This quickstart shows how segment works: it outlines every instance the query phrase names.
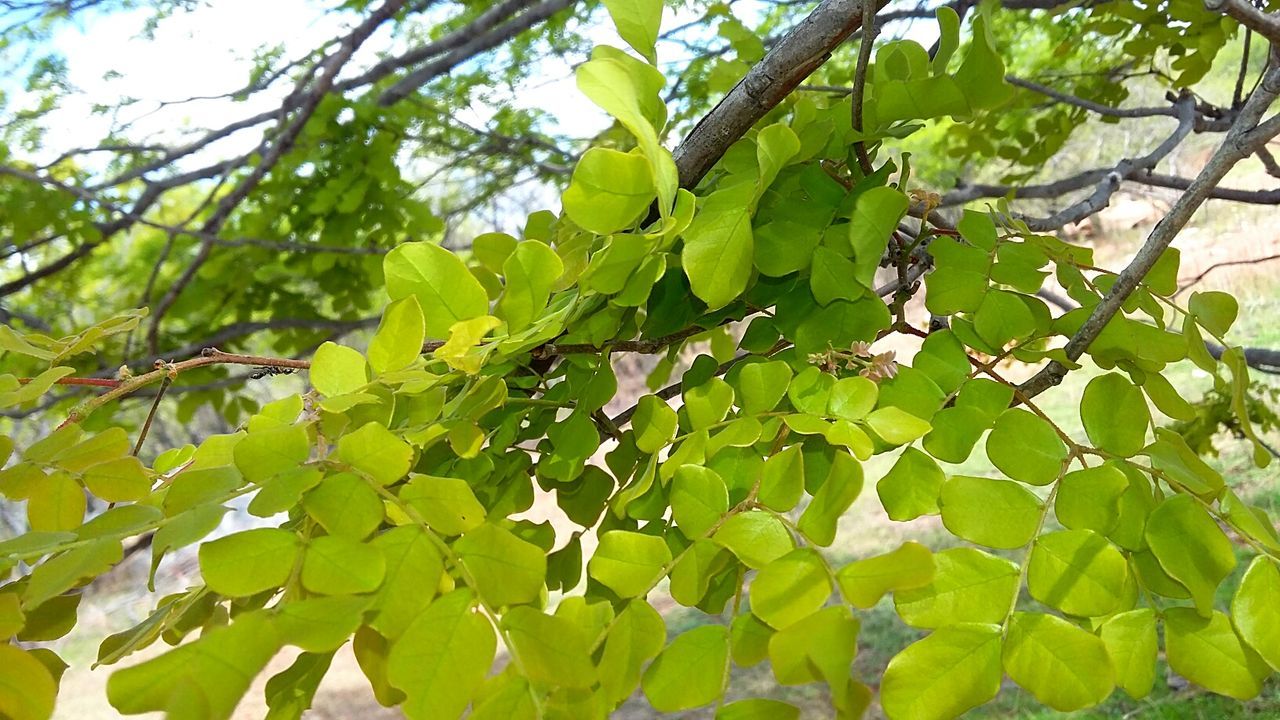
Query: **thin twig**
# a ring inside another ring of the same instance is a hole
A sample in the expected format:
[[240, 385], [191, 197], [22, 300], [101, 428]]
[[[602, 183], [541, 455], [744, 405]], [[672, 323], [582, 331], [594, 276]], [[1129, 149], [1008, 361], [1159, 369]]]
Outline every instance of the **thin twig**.
[[[852, 126], [855, 132], [863, 133], [863, 104], [867, 72], [875, 37], [875, 24], [876, 8], [873, 2], [864, 2], [862, 9], [862, 30], [858, 58], [851, 93], [851, 116]], [[869, 176], [875, 171], [866, 149], [865, 140], [860, 137], [854, 144], [855, 153], [864, 176]]]
[[147, 436], [161, 401], [166, 391], [172, 383], [173, 375], [166, 375], [163, 379], [140, 432], [138, 439], [132, 451], [133, 456], [138, 456]]

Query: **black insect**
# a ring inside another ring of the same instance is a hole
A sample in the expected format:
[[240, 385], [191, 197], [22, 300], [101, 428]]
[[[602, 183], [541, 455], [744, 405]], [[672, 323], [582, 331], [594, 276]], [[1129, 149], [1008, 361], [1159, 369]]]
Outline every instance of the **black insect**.
[[284, 375], [289, 375], [294, 373], [296, 369], [276, 366], [258, 366], [248, 375], [249, 379], [258, 380], [269, 376]]

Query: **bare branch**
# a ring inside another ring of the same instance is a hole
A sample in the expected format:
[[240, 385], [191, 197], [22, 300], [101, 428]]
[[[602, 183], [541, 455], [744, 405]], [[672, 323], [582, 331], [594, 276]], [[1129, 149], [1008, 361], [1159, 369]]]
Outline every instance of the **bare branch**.
[[[459, 64], [481, 53], [497, 47], [532, 27], [548, 19], [555, 14], [575, 4], [579, 0], [542, 0], [526, 12], [471, 39], [446, 54], [408, 74], [381, 94], [378, 101], [382, 107], [392, 105], [410, 95], [423, 85], [447, 73]], [[468, 26], [468, 30], [474, 31], [473, 26]]]
[[1273, 254], [1268, 256], [1240, 260], [1222, 261], [1210, 265], [1190, 280], [1180, 285], [1177, 290], [1171, 297], [1176, 297], [1183, 292], [1198, 283], [1215, 270], [1225, 267], [1243, 265], [1255, 265], [1260, 263], [1272, 261], [1280, 259], [1280, 254]]
[[1162, 107], [1118, 108], [1098, 103], [1059, 91], [1044, 85], [1011, 75], [1006, 75], [1004, 79], [1010, 84], [1089, 111], [1106, 117], [1131, 118], [1164, 116], [1177, 117], [1177, 110], [1172, 106]]

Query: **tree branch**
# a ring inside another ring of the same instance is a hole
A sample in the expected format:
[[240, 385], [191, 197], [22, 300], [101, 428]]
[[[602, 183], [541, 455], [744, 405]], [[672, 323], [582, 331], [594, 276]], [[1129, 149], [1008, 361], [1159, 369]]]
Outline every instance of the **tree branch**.
[[[1211, 189], [1241, 160], [1254, 152], [1267, 137], [1256, 134], [1261, 118], [1280, 92], [1280, 67], [1269, 70], [1263, 80], [1241, 110], [1220, 146], [1188, 189], [1178, 199], [1167, 214], [1153, 229], [1146, 242], [1116, 279], [1111, 289], [1065, 346], [1065, 354], [1070, 361], [1077, 360], [1120, 309], [1123, 303], [1208, 196]], [[1029, 399], [1060, 383], [1068, 371], [1068, 367], [1054, 360], [1018, 388]]]
[[[862, 0], [823, 0], [809, 15], [782, 38], [693, 129], [672, 154], [679, 171], [680, 187], [693, 188], [733, 144], [829, 58], [830, 54], [861, 24]], [[885, 3], [877, 0], [877, 8]]]
[[[410, 73], [379, 95], [378, 104], [384, 107], [392, 105], [415, 92], [423, 85], [448, 72], [458, 65], [480, 53], [497, 47], [532, 27], [548, 19], [555, 14], [575, 4], [579, 0], [542, 0], [522, 14], [486, 31], [482, 23], [476, 22], [468, 26], [469, 33], [457, 35], [459, 39], [469, 38], [448, 53]], [[497, 7], [522, 5], [526, 3], [506, 3]], [[477, 32], [483, 33], [478, 35], [472, 35]]]

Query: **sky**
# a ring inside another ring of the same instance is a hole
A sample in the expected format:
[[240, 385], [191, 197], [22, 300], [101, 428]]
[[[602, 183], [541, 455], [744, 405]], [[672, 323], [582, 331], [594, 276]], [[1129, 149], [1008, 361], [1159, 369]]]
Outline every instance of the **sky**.
[[[159, 108], [160, 104], [199, 95], [215, 95], [237, 89], [247, 83], [255, 48], [283, 41], [287, 57], [295, 57], [348, 29], [355, 16], [323, 13], [315, 0], [214, 0], [191, 12], [178, 14], [161, 22], [152, 38], [142, 37], [145, 11], [87, 15], [74, 26], [66, 25], [54, 38], [52, 47], [66, 58], [70, 83], [83, 92], [66, 100], [49, 125], [56, 130], [48, 137], [49, 155], [36, 160], [50, 160], [60, 149], [97, 144], [111, 126], [111, 117], [91, 114], [94, 104], [113, 104], [123, 97], [139, 98], [139, 103], [122, 111], [120, 118], [135, 120], [136, 129], [161, 141], [183, 138], [183, 130], [218, 127], [277, 105], [290, 86], [286, 81], [263, 96], [241, 104], [221, 97]], [[572, 135], [591, 135], [608, 123], [606, 116], [577, 92], [568, 60], [552, 59], [519, 102], [555, 111], [560, 120], [559, 130]], [[369, 39], [351, 65], [357, 68], [371, 61], [375, 52], [391, 47], [388, 27]], [[241, 152], [252, 148], [261, 135], [252, 130], [219, 145], [218, 154]], [[620, 44], [611, 27], [601, 27], [594, 41]], [[468, 122], [482, 125], [493, 109], [477, 106]]]

